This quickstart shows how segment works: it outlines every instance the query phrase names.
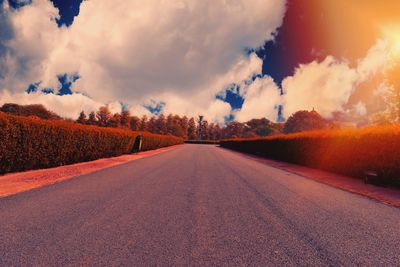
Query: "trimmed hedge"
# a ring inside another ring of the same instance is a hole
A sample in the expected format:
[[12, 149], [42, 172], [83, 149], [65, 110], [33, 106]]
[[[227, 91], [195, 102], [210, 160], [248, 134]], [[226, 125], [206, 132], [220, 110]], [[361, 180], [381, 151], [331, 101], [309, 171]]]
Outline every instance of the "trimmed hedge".
[[164, 147], [171, 146], [184, 143], [183, 139], [180, 138], [175, 136], [169, 135], [154, 134], [146, 132], [134, 132], [137, 134], [135, 135], [140, 134], [143, 136], [143, 141], [141, 150], [144, 151], [151, 150]]
[[207, 144], [214, 145], [219, 144], [219, 140], [187, 140], [183, 143], [192, 144]]
[[34, 117], [25, 117], [12, 115], [0, 112], [0, 173], [10, 172], [52, 167], [93, 160], [101, 158], [117, 156], [122, 154], [131, 153], [137, 135], [142, 133], [143, 139], [142, 150], [149, 150], [183, 143], [183, 140], [177, 137], [135, 132], [129, 130], [83, 125], [71, 122], [55, 120], [45, 120]]
[[260, 155], [273, 159], [307, 166], [361, 178], [364, 176], [365, 171], [374, 171], [378, 173], [379, 177], [389, 183], [400, 184], [400, 126], [387, 126], [387, 127], [341, 130], [330, 130], [310, 132], [305, 132], [294, 134], [274, 136], [263, 138], [222, 140], [219, 144], [223, 147]]

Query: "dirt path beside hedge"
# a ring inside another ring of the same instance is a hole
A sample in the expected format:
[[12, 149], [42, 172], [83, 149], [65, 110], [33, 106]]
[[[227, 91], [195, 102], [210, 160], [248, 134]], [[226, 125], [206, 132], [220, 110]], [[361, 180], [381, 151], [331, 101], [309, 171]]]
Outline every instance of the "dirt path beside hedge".
[[370, 184], [366, 184], [360, 179], [341, 175], [325, 171], [302, 166], [279, 161], [272, 160], [254, 155], [236, 151], [234, 150], [230, 150], [257, 161], [301, 176], [307, 178], [350, 192], [364, 196], [386, 204], [400, 208], [400, 188], [384, 187], [377, 186]]
[[69, 165], [52, 168], [13, 173], [6, 174], [0, 176], [0, 197], [3, 197], [30, 190], [36, 188], [52, 184], [72, 178], [81, 175], [93, 172], [102, 169], [122, 164], [131, 161], [150, 156], [174, 149], [180, 145], [173, 146], [147, 151], [136, 154], [129, 154], [116, 157], [99, 159], [94, 161], [78, 163]]

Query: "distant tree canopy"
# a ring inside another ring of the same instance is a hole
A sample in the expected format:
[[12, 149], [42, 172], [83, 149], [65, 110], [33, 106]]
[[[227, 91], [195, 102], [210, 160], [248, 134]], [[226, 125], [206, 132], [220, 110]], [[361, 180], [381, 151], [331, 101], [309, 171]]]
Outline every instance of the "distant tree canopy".
[[[93, 111], [89, 113], [89, 118], [88, 116], [87, 124], [91, 125], [95, 125], [97, 124], [96, 115], [94, 111]], [[77, 119], [79, 120], [79, 118]], [[77, 122], [79, 123], [79, 121]]]
[[82, 110], [77, 120], [78, 123], [83, 124], [87, 124], [88, 121], [86, 113], [83, 111]]
[[314, 111], [306, 111], [302, 110], [304, 111], [298, 111], [289, 117], [287, 121], [284, 126], [283, 131], [285, 134], [306, 131], [321, 129], [326, 128], [327, 126], [327, 122], [322, 118], [320, 114], [313, 110]]
[[101, 107], [100, 107], [96, 114], [97, 124], [104, 127], [110, 126], [109, 123], [112, 115], [107, 106], [103, 106]]
[[[112, 127], [128, 129], [135, 131], [145, 131], [153, 133], [178, 136], [184, 139], [193, 140], [215, 140], [233, 138], [246, 138], [275, 135], [285, 133], [292, 133], [325, 128], [329, 124], [315, 111], [299, 111], [290, 116], [286, 123], [276, 123], [264, 118], [252, 119], [246, 122], [231, 121], [224, 125], [207, 121], [204, 116], [193, 117], [181, 116], [173, 114], [153, 116], [149, 117], [145, 115], [141, 117], [131, 115], [128, 110], [123, 110], [118, 113], [112, 113], [107, 106], [101, 106], [98, 111], [93, 111], [88, 114], [82, 111], [76, 121], [77, 123], [105, 127]], [[8, 103], [3, 105], [0, 109], [0, 111], [22, 116], [36, 116], [45, 119], [62, 119], [60, 116], [48, 110], [42, 105], [21, 105]]]
[[25, 105], [20, 105], [12, 103], [5, 103], [0, 109], [3, 112], [21, 116], [36, 116], [43, 119], [62, 119], [61, 117], [54, 113], [46, 109], [43, 105], [39, 104]]
[[187, 132], [188, 138], [189, 140], [193, 140], [197, 139], [196, 123], [194, 118], [190, 118], [188, 124], [188, 128]]
[[253, 119], [245, 123], [248, 129], [248, 131], [252, 132], [257, 136], [265, 136], [278, 134], [282, 133], [283, 128], [283, 124], [281, 123], [276, 123], [272, 122], [265, 118], [260, 118], [262, 119]]
[[91, 112], [86, 120], [86, 115], [83, 111], [76, 122], [82, 123], [93, 124], [105, 127], [114, 127], [129, 128], [134, 131], [147, 131], [153, 133], [172, 135], [191, 140], [215, 140], [233, 138], [247, 138], [261, 136], [266, 136], [325, 128], [328, 123], [315, 111], [301, 111], [297, 112], [290, 117], [286, 123], [276, 123], [271, 121], [266, 118], [252, 119], [246, 122], [242, 122], [232, 121], [223, 126], [215, 123], [209, 123], [202, 115], [196, 118], [169, 114], [166, 116], [162, 114], [155, 116], [148, 117], [144, 115], [140, 118], [136, 116], [131, 116], [127, 110], [120, 113], [112, 114], [106, 106], [102, 106], [97, 112]]
[[122, 128], [130, 128], [131, 115], [129, 111], [127, 110], [123, 110], [121, 113], [120, 124]]

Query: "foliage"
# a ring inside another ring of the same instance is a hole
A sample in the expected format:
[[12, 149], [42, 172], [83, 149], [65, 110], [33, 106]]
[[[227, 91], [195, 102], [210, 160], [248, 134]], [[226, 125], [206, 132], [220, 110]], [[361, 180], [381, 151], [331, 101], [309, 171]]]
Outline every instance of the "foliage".
[[222, 134], [222, 130], [220, 126], [217, 124], [211, 123], [209, 126], [209, 131], [208, 129], [209, 135], [209, 139], [214, 140], [218, 140], [220, 139]]
[[400, 154], [398, 150], [400, 146], [400, 126], [387, 126], [385, 127], [379, 127], [359, 129], [333, 130], [323, 130], [284, 135], [273, 136], [262, 138], [224, 140], [220, 142], [221, 146], [245, 152], [253, 153], [265, 156], [274, 159], [331, 171], [357, 177], [362, 177], [365, 171], [370, 170], [378, 172], [381, 176], [400, 184]]
[[182, 136], [180, 136], [186, 140], [188, 139], [188, 133], [189, 123], [189, 119], [185, 116], [183, 116], [180, 120], [180, 125], [182, 132]]
[[371, 115], [370, 120], [373, 125], [379, 125], [400, 124], [400, 90], [398, 87], [385, 85], [386, 90], [384, 94], [384, 100], [386, 105], [386, 109], [377, 113]]
[[157, 132], [161, 134], [167, 134], [168, 132], [166, 119], [164, 115], [165, 114], [160, 114], [157, 120]]
[[92, 125], [96, 125], [97, 123], [96, 116], [95, 112], [91, 111], [93, 112], [89, 113], [89, 118], [88, 116], [87, 124]]
[[[45, 120], [34, 117], [29, 117], [15, 116], [0, 112], [0, 173], [51, 167], [115, 156], [131, 152], [136, 137], [139, 133], [128, 130], [84, 125], [60, 120]], [[143, 136], [143, 150], [148, 150], [183, 143], [182, 139], [171, 136], [164, 136], [147, 133], [141, 133]]]
[[236, 121], [230, 121], [226, 126], [223, 131], [223, 138], [237, 138], [244, 137], [245, 125]]
[[130, 113], [128, 110], [124, 110], [121, 112], [120, 125], [122, 128], [129, 129], [130, 127], [131, 114]]
[[[253, 119], [245, 123], [233, 121], [222, 127], [218, 124], [210, 123], [201, 116], [198, 117], [197, 121], [193, 118], [189, 118], [185, 116], [181, 117], [170, 113], [167, 117], [162, 113], [158, 116], [153, 116], [149, 118], [145, 115], [140, 118], [136, 116], [131, 116], [130, 112], [125, 109], [120, 113], [112, 114], [107, 106], [101, 106], [99, 110], [90, 112], [88, 116], [82, 111], [76, 121], [81, 124], [88, 125], [94, 125], [104, 127], [108, 127], [128, 129], [135, 131], [141, 131], [159, 134], [172, 135], [188, 140], [205, 140], [209, 139], [214, 140], [218, 140], [222, 138], [232, 138], [265, 136], [278, 134], [282, 132], [282, 124], [278, 123], [274, 123], [265, 118], [257, 119]], [[62, 120], [62, 118], [54, 113], [46, 109], [41, 105], [29, 105], [23, 106], [15, 104], [5, 104], [1, 109], [8, 113], [26, 116], [30, 116], [34, 115], [46, 119], [57, 119]]]
[[196, 127], [196, 123], [194, 119], [195, 118], [190, 118], [188, 124], [188, 129], [187, 133], [189, 141], [190, 140], [195, 140], [197, 138]]
[[134, 131], [139, 131], [140, 127], [140, 118], [136, 116], [132, 116], [130, 119], [130, 129]]
[[43, 119], [61, 119], [61, 117], [54, 113], [46, 109], [43, 105], [39, 104], [25, 105], [21, 105], [10, 103], [5, 103], [0, 109], [0, 111], [11, 114], [22, 116], [36, 116]]
[[247, 122], [246, 121], [247, 131], [254, 132], [256, 136], [265, 136], [274, 135], [282, 133], [283, 129], [283, 124], [281, 123], [274, 123], [265, 118], [260, 118], [262, 119], [253, 119]]
[[290, 133], [294, 133], [298, 132], [314, 130], [326, 128], [327, 127], [327, 123], [326, 122], [316, 111], [312, 110], [313, 111], [298, 111], [288, 118], [288, 119], [283, 129], [283, 132], [287, 134]]
[[102, 107], [101, 106], [96, 114], [97, 124], [98, 126], [102, 126], [104, 127], [109, 126], [109, 122], [111, 118], [111, 113], [108, 108], [109, 107], [103, 106]]
[[91, 112], [86, 120], [86, 114], [82, 111], [76, 122], [83, 124], [96, 125], [104, 127], [111, 127], [129, 129], [136, 131], [144, 131], [158, 134], [173, 135], [188, 140], [218, 140], [222, 138], [254, 137], [261, 136], [273, 135], [281, 133], [283, 127], [281, 123], [274, 123], [265, 118], [257, 119], [253, 119], [245, 123], [233, 121], [222, 127], [218, 124], [214, 123], [210, 123], [201, 115], [197, 119], [184, 116], [180, 117], [179, 115], [169, 114], [167, 117], [162, 113], [157, 116], [151, 116], [149, 119], [145, 114], [140, 118], [136, 116], [131, 116], [129, 111], [124, 110], [120, 113], [111, 114], [108, 108], [104, 106], [99, 109], [96, 113]]
[[142, 117], [140, 123], [140, 125], [139, 130], [142, 131], [148, 131], [148, 119], [146, 115], [145, 115], [143, 116]]
[[87, 117], [85, 112], [83, 111], [82, 110], [77, 120], [78, 123], [83, 124], [87, 124]]

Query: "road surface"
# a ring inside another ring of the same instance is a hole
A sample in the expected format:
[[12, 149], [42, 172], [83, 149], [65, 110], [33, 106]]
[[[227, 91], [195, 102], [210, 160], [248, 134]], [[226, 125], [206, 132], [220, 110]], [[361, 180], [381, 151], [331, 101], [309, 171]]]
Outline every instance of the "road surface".
[[231, 151], [210, 145], [183, 145], [174, 150], [72, 179], [61, 183], [0, 199], [0, 266], [38, 266], [189, 266], [297, 266], [301, 265], [326, 266], [352, 265], [367, 266], [400, 266], [400, 210], [363, 197], [345, 192], [257, 162]]

